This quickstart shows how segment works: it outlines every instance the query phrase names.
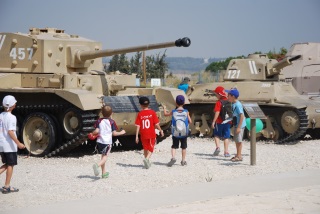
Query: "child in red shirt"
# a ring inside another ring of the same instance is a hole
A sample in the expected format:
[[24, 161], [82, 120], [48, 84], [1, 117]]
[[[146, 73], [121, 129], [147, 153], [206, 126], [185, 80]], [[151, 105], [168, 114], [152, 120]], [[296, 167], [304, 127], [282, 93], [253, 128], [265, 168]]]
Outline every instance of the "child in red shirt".
[[214, 130], [214, 138], [216, 146], [216, 148], [213, 154], [215, 156], [217, 156], [220, 152], [220, 139], [225, 142], [224, 143], [224, 156], [226, 157], [230, 157], [230, 155], [228, 151], [228, 147], [230, 135], [230, 128], [231, 124], [227, 123], [223, 124], [222, 118], [220, 116], [220, 112], [222, 108], [222, 103], [220, 103], [224, 100], [227, 100], [227, 96], [225, 92], [224, 93], [224, 88], [220, 86], [218, 86], [214, 91], [218, 99], [218, 100], [215, 105], [214, 110], [214, 118], [212, 123], [212, 127]]
[[137, 125], [136, 134], [136, 143], [140, 142], [139, 141], [138, 135], [140, 131], [140, 140], [141, 140], [144, 152], [144, 158], [143, 162], [146, 169], [150, 168], [151, 164], [150, 160], [149, 160], [154, 150], [156, 139], [155, 126], [160, 132], [162, 137], [164, 136], [163, 131], [160, 126], [159, 124], [159, 120], [154, 110], [148, 108], [150, 102], [148, 98], [146, 97], [140, 97], [139, 100], [142, 109], [138, 114], [135, 123], [136, 127]]

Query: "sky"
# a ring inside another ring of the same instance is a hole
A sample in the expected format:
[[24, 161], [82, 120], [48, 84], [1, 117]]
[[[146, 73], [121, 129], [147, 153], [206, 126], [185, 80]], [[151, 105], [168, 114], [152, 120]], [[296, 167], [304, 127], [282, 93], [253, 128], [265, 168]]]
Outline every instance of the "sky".
[[[191, 46], [187, 48], [169, 48], [165, 51], [168, 57], [180, 57], [215, 58], [244, 55], [258, 51], [265, 53], [271, 50], [279, 51], [281, 47], [289, 49], [293, 43], [308, 42], [320, 42], [320, 0], [190, 0], [69, 0], [0, 0], [0, 32], [20, 32], [27, 33], [30, 27], [37, 27], [41, 28], [50, 27], [63, 29], [69, 34], [76, 34], [102, 43], [103, 48], [109, 49], [171, 41], [188, 36], [191, 40]], [[154, 53], [150, 50], [146, 55]]]

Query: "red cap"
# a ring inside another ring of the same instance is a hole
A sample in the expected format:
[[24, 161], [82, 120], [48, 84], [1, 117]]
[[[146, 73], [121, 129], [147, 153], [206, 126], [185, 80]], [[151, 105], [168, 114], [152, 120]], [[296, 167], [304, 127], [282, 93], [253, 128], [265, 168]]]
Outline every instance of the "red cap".
[[221, 86], [220, 86], [216, 87], [216, 89], [214, 91], [215, 93], [225, 97], [227, 96], [225, 92], [224, 93], [224, 88]]

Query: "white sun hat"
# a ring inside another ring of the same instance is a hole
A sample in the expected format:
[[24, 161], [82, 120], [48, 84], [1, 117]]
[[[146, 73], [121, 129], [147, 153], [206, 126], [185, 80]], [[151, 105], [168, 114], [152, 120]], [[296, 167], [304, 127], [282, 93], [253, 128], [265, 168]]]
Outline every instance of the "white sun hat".
[[9, 109], [10, 108], [17, 102], [14, 96], [10, 95], [8, 95], [4, 97], [3, 101], [3, 105], [5, 108], [7, 112]]

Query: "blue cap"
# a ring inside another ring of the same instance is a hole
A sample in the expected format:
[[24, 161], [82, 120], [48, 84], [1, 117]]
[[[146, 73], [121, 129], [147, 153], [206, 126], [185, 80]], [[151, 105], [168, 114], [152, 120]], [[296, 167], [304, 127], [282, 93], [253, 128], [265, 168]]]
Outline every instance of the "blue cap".
[[236, 98], [240, 97], [239, 96], [239, 91], [235, 88], [234, 88], [230, 90], [225, 90], [225, 92], [226, 92], [231, 95], [232, 95]]
[[183, 105], [185, 101], [185, 99], [183, 95], [178, 95], [176, 98], [176, 104], [181, 105]]

